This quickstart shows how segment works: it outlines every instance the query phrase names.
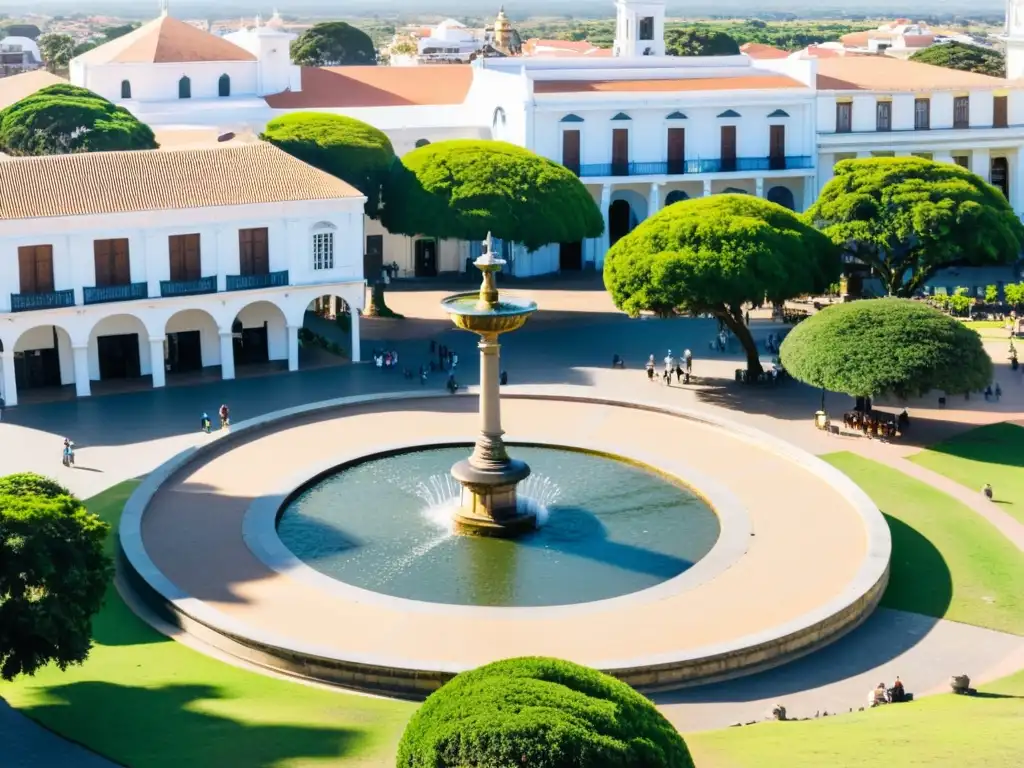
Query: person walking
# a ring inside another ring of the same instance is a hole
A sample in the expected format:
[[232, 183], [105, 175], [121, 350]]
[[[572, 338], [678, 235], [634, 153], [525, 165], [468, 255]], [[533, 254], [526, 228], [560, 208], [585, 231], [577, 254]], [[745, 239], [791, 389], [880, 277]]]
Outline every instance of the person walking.
[[676, 367], [676, 361], [672, 354], [672, 350], [669, 350], [664, 360], [664, 373], [663, 377], [666, 385], [671, 386], [671, 376]]
[[685, 369], [687, 373], [692, 373], [693, 357], [692, 351], [688, 347], [684, 352], [684, 357]]
[[226, 404], [222, 404], [219, 409], [220, 428], [223, 430], [227, 428], [230, 424], [230, 419], [228, 406]]
[[649, 381], [653, 382], [655, 370], [655, 358], [652, 353], [645, 365], [645, 370], [646, 370]]

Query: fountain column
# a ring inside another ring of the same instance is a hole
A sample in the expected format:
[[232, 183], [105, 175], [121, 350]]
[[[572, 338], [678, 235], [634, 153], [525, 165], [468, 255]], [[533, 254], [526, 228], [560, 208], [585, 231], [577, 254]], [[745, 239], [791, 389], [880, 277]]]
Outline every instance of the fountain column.
[[483, 334], [478, 343], [480, 354], [480, 401], [481, 433], [474, 448], [473, 463], [480, 467], [499, 467], [507, 463], [508, 457], [502, 438], [504, 433], [501, 425], [499, 383], [500, 371], [500, 346], [497, 335]]

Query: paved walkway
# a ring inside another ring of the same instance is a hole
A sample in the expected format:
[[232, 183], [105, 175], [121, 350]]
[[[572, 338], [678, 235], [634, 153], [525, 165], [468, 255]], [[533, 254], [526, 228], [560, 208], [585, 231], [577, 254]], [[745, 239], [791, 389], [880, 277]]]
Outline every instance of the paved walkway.
[[[737, 347], [724, 356], [707, 351], [716, 326], [713, 320], [630, 320], [615, 312], [605, 293], [586, 283], [569, 286], [548, 281], [514, 285], [543, 307], [524, 329], [505, 340], [502, 361], [513, 383], [556, 383], [592, 386], [613, 396], [643, 389], [643, 397], [725, 411], [730, 417], [773, 433], [818, 454], [848, 449], [884, 460], [917, 477], [928, 470], [895, 458], [977, 424], [1024, 419], [1024, 379], [1003, 364], [1007, 345], [1003, 339], [987, 341], [1005, 395], [1000, 403], [952, 400], [947, 410], [937, 410], [932, 399], [910, 404], [914, 427], [905, 444], [884, 446], [860, 439], [824, 435], [809, 424], [821, 394], [790, 382], [774, 390], [733, 385], [732, 370], [743, 364]], [[53, 476], [85, 498], [128, 478], [144, 474], [197, 439], [199, 415], [228, 402], [237, 421], [283, 407], [346, 395], [417, 388], [397, 371], [384, 372], [359, 364], [281, 375], [20, 407], [8, 410], [0, 427], [0, 475], [29, 469]], [[429, 359], [429, 338], [448, 345], [459, 354], [458, 380], [474, 384], [478, 374], [473, 337], [452, 329], [438, 307], [442, 290], [390, 291], [388, 304], [408, 320], [363, 320], [364, 358], [375, 346], [399, 350], [403, 367], [415, 368]], [[92, 767], [106, 763], [80, 750], [69, 757], [68, 745], [0, 705], [0, 744], [4, 745], [4, 765]], [[682, 725], [738, 720], [763, 714], [766, 700], [735, 686], [761, 684], [755, 678], [716, 688], [719, 698], [736, 700], [736, 717], [714, 714], [726, 704], [689, 699], [697, 693], [682, 694], [670, 716]], [[912, 647], [938, 655], [940, 648], [952, 649], [932, 665], [946, 675], [950, 667], [978, 671], [976, 649], [985, 646], [976, 636], [958, 643], [950, 639], [960, 626], [939, 622]], [[640, 368], [649, 353], [660, 359], [670, 347], [677, 354], [689, 346], [694, 352], [698, 386], [683, 388], [647, 384]], [[812, 674], [820, 655], [770, 674], [807, 684], [807, 695], [787, 694], [787, 705], [805, 713], [820, 700], [822, 709], [840, 709], [838, 682], [824, 684]], [[1019, 522], [983, 503], [976, 494], [929, 474], [928, 481], [968, 504], [1020, 545]], [[57, 463], [63, 435], [70, 435], [79, 445], [77, 470], [66, 470]], [[878, 624], [881, 643], [918, 629], [891, 630], [881, 614], [851, 636], [850, 642]], [[875, 665], [864, 680], [890, 678], [895, 670], [909, 679], [916, 663], [909, 656], [901, 670]], [[1002, 654], [1005, 665], [1024, 664], [1003, 640], [990, 638], [992, 660]], [[756, 312], [751, 327], [758, 339], [781, 328]], [[850, 672], [849, 692], [858, 702], [865, 697], [864, 681]], [[829, 394], [828, 407], [833, 414], [851, 407], [850, 398]], [[621, 354], [629, 367], [624, 371], [609, 370], [611, 356]], [[441, 388], [444, 376], [435, 373], [427, 387]], [[824, 653], [842, 653], [841, 644]], [[696, 716], [693, 706], [711, 714]], [[928, 679], [921, 661], [921, 680]]]

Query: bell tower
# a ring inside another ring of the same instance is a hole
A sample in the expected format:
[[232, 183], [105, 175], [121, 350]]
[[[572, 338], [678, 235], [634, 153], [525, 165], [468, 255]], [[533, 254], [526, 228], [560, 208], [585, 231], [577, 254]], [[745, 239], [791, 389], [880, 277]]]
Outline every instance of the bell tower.
[[614, 46], [614, 55], [620, 57], [665, 56], [665, 0], [616, 0], [616, 30]]

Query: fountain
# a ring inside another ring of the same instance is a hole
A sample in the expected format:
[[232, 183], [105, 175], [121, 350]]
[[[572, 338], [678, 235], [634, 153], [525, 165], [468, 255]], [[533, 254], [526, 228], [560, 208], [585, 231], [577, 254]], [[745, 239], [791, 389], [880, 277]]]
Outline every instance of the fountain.
[[492, 254], [492, 238], [488, 232], [483, 253], [474, 263], [484, 276], [479, 291], [456, 294], [443, 299], [442, 306], [456, 326], [480, 335], [480, 384], [479, 407], [481, 429], [470, 458], [455, 463], [450, 472], [462, 488], [454, 525], [456, 532], [471, 535], [511, 538], [534, 529], [536, 525], [536, 514], [517, 500], [517, 485], [530, 475], [530, 468], [525, 462], [510, 458], [502, 437], [499, 385], [500, 367], [499, 335], [521, 328], [537, 307], [536, 302], [513, 299], [500, 300], [494, 278], [506, 262]]

